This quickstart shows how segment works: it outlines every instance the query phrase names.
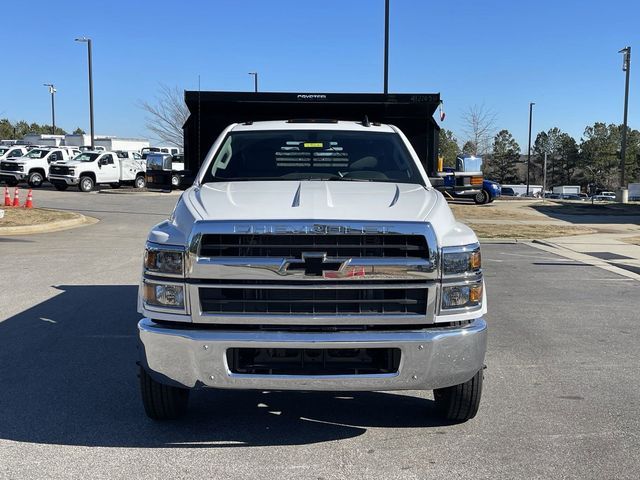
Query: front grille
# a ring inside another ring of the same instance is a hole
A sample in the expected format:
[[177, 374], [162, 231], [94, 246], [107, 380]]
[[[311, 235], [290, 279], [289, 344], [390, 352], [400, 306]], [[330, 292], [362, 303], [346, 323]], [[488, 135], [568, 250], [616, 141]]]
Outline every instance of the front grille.
[[318, 315], [381, 314], [405, 314], [426, 315], [427, 288], [376, 288], [358, 285], [357, 288], [301, 288], [261, 288], [257, 287], [231, 288], [199, 287], [199, 294], [202, 312], [209, 314], [243, 314]]
[[23, 170], [23, 166], [15, 163], [9, 162], [1, 162], [0, 165], [0, 169], [2, 170], [9, 171], [22, 172]]
[[425, 237], [420, 235], [388, 234], [315, 234], [306, 235], [284, 234], [271, 235], [233, 234], [206, 234], [201, 237], [200, 256], [207, 257], [276, 257], [301, 258], [303, 253], [312, 252], [319, 252], [326, 253], [328, 257], [336, 257], [359, 258], [367, 257], [386, 258], [416, 258], [429, 259], [429, 252]]
[[400, 349], [394, 348], [329, 349], [252, 348], [229, 348], [227, 352], [227, 362], [232, 373], [239, 374], [268, 375], [345, 375], [390, 374], [397, 373], [399, 368], [401, 355]]
[[50, 169], [50, 173], [56, 174], [59, 175], [70, 175], [70, 171], [69, 167], [63, 166], [51, 166]]

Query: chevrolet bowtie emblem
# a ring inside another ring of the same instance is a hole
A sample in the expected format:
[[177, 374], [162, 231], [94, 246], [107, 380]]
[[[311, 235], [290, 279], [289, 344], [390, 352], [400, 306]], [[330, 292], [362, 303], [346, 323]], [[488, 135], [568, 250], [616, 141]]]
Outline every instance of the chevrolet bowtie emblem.
[[301, 259], [293, 258], [285, 259], [280, 269], [281, 274], [288, 271], [304, 270], [304, 274], [310, 276], [322, 276], [325, 271], [340, 271], [344, 269], [352, 259], [348, 258], [328, 258], [326, 252], [302, 252]]

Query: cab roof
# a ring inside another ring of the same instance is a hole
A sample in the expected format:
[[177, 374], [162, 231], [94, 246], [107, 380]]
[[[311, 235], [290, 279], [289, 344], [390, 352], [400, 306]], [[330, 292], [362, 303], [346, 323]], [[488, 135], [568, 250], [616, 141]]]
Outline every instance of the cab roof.
[[373, 132], [381, 132], [392, 133], [396, 131], [388, 124], [369, 123], [369, 126], [365, 126], [363, 121], [355, 121], [304, 119], [291, 119], [289, 120], [277, 120], [250, 122], [238, 123], [232, 128], [232, 132], [251, 131], [294, 130], [331, 130]]

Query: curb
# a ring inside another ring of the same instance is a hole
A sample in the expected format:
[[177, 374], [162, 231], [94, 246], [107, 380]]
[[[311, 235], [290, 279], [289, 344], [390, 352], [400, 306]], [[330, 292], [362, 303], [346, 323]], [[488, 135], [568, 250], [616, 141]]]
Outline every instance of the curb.
[[521, 238], [479, 238], [479, 243], [490, 244], [508, 244], [529, 243], [536, 240]]
[[55, 221], [43, 224], [7, 227], [0, 227], [0, 236], [7, 236], [29, 234], [46, 233], [70, 229], [86, 225], [94, 224], [99, 222], [99, 220], [95, 218], [82, 215], [83, 214], [73, 213], [77, 216], [71, 219]]
[[151, 191], [145, 190], [144, 191], [138, 190], [130, 190], [108, 189], [98, 190], [97, 193], [102, 194], [126, 195], [149, 196], [165, 196], [170, 195], [177, 196], [183, 192], [182, 190], [173, 190], [170, 192]]

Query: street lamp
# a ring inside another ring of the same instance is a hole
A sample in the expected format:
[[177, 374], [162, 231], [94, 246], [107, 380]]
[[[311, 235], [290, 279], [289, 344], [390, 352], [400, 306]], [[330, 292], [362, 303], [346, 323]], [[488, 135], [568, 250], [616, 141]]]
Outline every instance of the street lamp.
[[87, 44], [88, 58], [88, 67], [89, 89], [89, 97], [90, 119], [90, 128], [91, 148], [95, 147], [94, 146], [94, 123], [93, 100], [93, 92], [92, 69], [92, 41], [90, 38], [83, 37], [79, 38], [76, 38], [75, 41]]
[[529, 107], [529, 124], [528, 143], [527, 166], [527, 181], [526, 196], [529, 196], [530, 184], [530, 168], [531, 146], [531, 142], [532, 120], [532, 113], [534, 102], [530, 102]]
[[622, 141], [621, 146], [620, 173], [620, 188], [623, 189], [625, 180], [625, 162], [626, 152], [627, 130], [628, 104], [630, 72], [631, 46], [627, 46], [618, 52], [623, 54], [623, 71], [626, 72], [624, 108], [623, 121]]
[[51, 94], [51, 98], [52, 120], [52, 134], [55, 134], [55, 105], [54, 96], [57, 90], [55, 88], [54, 84], [48, 84], [46, 83], [42, 85], [45, 86], [49, 88], [49, 93]]
[[248, 74], [254, 77], [254, 90], [257, 94], [258, 90], [258, 72], [248, 72]]
[[389, 0], [385, 0], [385, 21], [384, 44], [384, 80], [383, 93], [388, 95], [388, 63], [389, 57], [388, 53], [389, 47], [389, 11], [390, 9]]

